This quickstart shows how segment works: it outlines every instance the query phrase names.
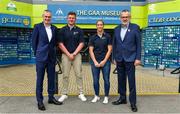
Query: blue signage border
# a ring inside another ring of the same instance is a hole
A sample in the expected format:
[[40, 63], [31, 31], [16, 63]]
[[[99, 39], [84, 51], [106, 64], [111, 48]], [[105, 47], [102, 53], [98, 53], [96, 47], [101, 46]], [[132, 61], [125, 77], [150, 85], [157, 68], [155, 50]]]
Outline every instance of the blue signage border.
[[31, 22], [31, 20], [29, 16], [21, 16], [17, 15], [5, 14], [1, 14], [0, 12], [0, 26], [2, 26], [9, 27], [7, 26], [12, 27], [19, 27], [30, 28]]
[[130, 10], [132, 10], [131, 9], [130, 5], [125, 6], [119, 5], [74, 5], [62, 4], [58, 5], [54, 4], [50, 4], [49, 3], [48, 8], [52, 13], [52, 23], [56, 23], [58, 24], [63, 23], [63, 24], [68, 22], [66, 21], [68, 12], [71, 11], [76, 12], [77, 16], [77, 20], [76, 23], [81, 24], [95, 24], [98, 19], [103, 19], [106, 24], [118, 24], [120, 23], [119, 18], [120, 12], [125, 9]]
[[149, 15], [148, 18], [148, 26], [155, 26], [170, 25], [180, 25], [180, 12], [177, 12], [173, 13], [167, 13], [161, 14]]

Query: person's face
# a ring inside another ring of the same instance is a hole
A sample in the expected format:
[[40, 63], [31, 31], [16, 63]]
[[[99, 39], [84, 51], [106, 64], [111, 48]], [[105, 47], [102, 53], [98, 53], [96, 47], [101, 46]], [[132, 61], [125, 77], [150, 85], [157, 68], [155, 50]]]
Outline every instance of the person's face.
[[43, 22], [46, 24], [50, 24], [51, 20], [51, 13], [49, 12], [44, 12], [43, 17]]
[[131, 17], [130, 16], [129, 12], [122, 12], [120, 18], [121, 22], [123, 25], [127, 25], [129, 22]]
[[103, 22], [102, 21], [98, 21], [96, 25], [97, 31], [102, 32], [104, 28]]
[[67, 20], [68, 20], [68, 24], [72, 26], [75, 25], [76, 17], [75, 15], [68, 15]]

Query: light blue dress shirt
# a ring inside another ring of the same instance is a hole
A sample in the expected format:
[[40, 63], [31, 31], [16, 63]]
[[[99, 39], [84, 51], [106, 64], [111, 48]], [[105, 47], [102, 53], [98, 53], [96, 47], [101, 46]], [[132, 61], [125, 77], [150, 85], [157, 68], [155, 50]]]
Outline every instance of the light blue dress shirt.
[[120, 34], [122, 42], [123, 41], [125, 36], [128, 29], [129, 24], [126, 26], [121, 26], [121, 33]]

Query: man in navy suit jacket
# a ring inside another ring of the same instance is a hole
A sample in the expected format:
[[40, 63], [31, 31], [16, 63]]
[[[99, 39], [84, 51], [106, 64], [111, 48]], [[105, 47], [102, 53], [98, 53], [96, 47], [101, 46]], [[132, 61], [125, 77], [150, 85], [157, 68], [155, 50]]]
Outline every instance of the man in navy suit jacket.
[[56, 34], [57, 32], [57, 28], [54, 26], [50, 24], [51, 18], [51, 13], [49, 10], [45, 10], [42, 16], [43, 18], [43, 22], [35, 25], [32, 35], [32, 44], [34, 52], [36, 59], [36, 71], [37, 75], [36, 86], [36, 96], [38, 104], [38, 109], [41, 110], [46, 110], [44, 105], [43, 102], [43, 94], [42, 96], [43, 88], [43, 82], [44, 78], [45, 70], [47, 71], [48, 85], [48, 96], [49, 98], [48, 103], [57, 105], [61, 105], [63, 103], [58, 101], [54, 98], [55, 88], [55, 69], [56, 55], [55, 50], [57, 42]]
[[113, 57], [115, 61], [118, 74], [118, 93], [120, 93], [120, 98], [116, 101], [112, 102], [113, 105], [125, 104], [127, 103], [126, 98], [126, 87], [127, 77], [125, 76], [128, 76], [129, 86], [129, 100], [131, 105], [131, 109], [133, 112], [137, 112], [136, 99], [136, 93], [135, 74], [135, 66], [139, 65], [141, 62], [141, 40], [140, 29], [138, 25], [130, 23], [130, 20], [131, 16], [129, 11], [127, 10], [123, 10], [121, 13], [120, 17], [122, 24], [121, 24], [115, 28], [114, 32], [113, 45]]

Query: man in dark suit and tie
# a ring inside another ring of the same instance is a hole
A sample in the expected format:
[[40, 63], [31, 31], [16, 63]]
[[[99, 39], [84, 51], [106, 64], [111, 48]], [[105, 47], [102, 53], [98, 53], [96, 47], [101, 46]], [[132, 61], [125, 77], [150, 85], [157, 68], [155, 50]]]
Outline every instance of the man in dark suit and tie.
[[113, 58], [114, 58], [118, 74], [118, 93], [120, 93], [120, 96], [118, 100], [111, 103], [114, 105], [126, 104], [127, 103], [126, 96], [126, 86], [127, 78], [128, 76], [129, 88], [129, 100], [131, 105], [131, 109], [133, 112], [137, 112], [136, 99], [136, 93], [135, 74], [135, 66], [140, 65], [141, 61], [141, 38], [140, 29], [138, 25], [131, 23], [130, 22], [131, 15], [129, 11], [127, 10], [123, 10], [120, 15], [120, 19], [122, 23], [123, 24], [121, 24], [115, 28], [114, 32], [113, 45]]
[[48, 85], [48, 103], [51, 104], [60, 105], [63, 103], [58, 101], [54, 98], [55, 88], [55, 62], [56, 60], [55, 49], [57, 42], [57, 38], [56, 34], [57, 32], [57, 28], [54, 26], [50, 24], [51, 20], [51, 13], [49, 10], [45, 10], [43, 13], [42, 18], [43, 16], [43, 22], [35, 25], [32, 35], [32, 44], [34, 52], [36, 59], [36, 71], [37, 75], [36, 86], [36, 96], [38, 104], [38, 109], [41, 110], [46, 110], [46, 109], [43, 103], [43, 94], [42, 96], [43, 88], [43, 82], [45, 73], [45, 69], [47, 71]]

